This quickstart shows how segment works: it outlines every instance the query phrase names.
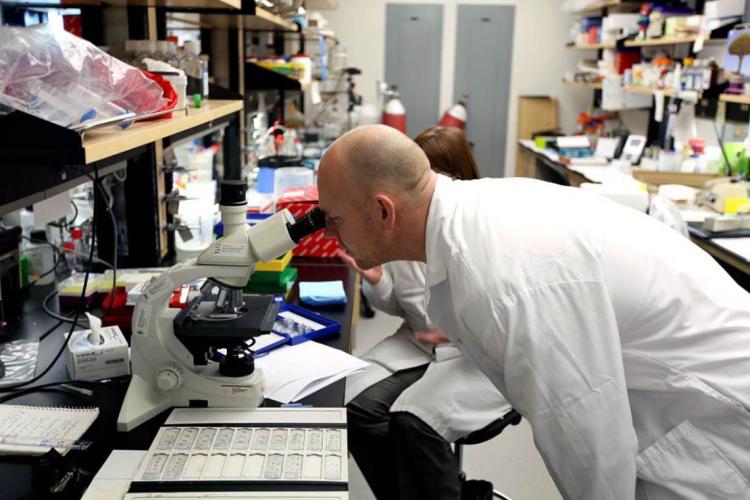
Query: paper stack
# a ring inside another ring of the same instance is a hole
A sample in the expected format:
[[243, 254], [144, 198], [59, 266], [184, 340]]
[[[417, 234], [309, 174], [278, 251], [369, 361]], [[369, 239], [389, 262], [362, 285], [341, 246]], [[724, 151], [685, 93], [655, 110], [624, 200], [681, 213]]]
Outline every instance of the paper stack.
[[369, 364], [338, 349], [332, 348], [313, 341], [309, 341], [292, 346], [285, 346], [274, 350], [264, 357], [256, 358], [255, 365], [263, 370], [267, 383], [267, 397], [281, 403], [288, 403], [297, 401], [339, 380], [364, 369]]

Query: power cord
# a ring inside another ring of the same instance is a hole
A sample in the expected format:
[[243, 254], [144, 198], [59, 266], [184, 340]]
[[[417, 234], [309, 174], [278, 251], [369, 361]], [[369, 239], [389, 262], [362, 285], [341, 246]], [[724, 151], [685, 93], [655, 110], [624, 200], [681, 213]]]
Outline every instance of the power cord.
[[[110, 218], [113, 230], [113, 255], [111, 267], [113, 274], [111, 297], [108, 307], [104, 315], [109, 314], [114, 304], [114, 295], [116, 287], [117, 269], [117, 260], [119, 240], [119, 232], [117, 222], [113, 212], [114, 198], [110, 190], [104, 187], [102, 179], [94, 179], [88, 172], [82, 171], [92, 182], [95, 187], [95, 197], [96, 195], [96, 187], [98, 186], [100, 194], [105, 202]], [[124, 182], [127, 178], [127, 169], [125, 176], [121, 178], [113, 174], [113, 177], [120, 182]]]
[[[52, 361], [49, 364], [40, 374], [27, 381], [0, 388], [0, 392], [13, 392], [8, 396], [0, 399], [0, 403], [9, 400], [9, 396], [16, 397], [20, 395], [16, 393], [17, 389], [24, 387], [20, 392], [26, 393], [35, 391], [41, 388], [61, 384], [59, 382], [31, 387], [25, 387], [43, 378], [48, 373], [61, 357], [73, 335], [79, 319], [82, 313], [83, 306], [81, 305], [73, 319], [67, 338], [63, 341], [59, 350]], [[89, 262], [92, 262], [96, 244], [95, 234], [96, 224], [96, 219], [92, 216], [91, 238], [89, 256]], [[82, 304], [84, 302], [90, 274], [90, 265], [86, 271], [82, 290], [80, 298]], [[93, 166], [94, 172], [94, 190], [98, 185], [99, 175], [98, 168], [94, 162]]]

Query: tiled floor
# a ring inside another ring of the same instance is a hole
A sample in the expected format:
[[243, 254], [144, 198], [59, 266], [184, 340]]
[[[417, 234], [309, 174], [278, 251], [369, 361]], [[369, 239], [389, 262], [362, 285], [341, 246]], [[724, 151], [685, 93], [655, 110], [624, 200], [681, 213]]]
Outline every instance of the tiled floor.
[[[524, 420], [519, 426], [510, 428], [494, 439], [485, 443], [464, 447], [464, 470], [469, 478], [490, 480], [497, 489], [515, 500], [556, 500], [562, 498], [546, 470], [542, 460], [533, 443], [530, 427]], [[361, 318], [355, 333], [354, 355], [361, 354], [385, 337], [394, 332], [402, 321], [398, 318], [379, 312], [371, 319]], [[349, 490], [351, 500], [370, 500], [375, 499], [355, 463], [350, 457], [350, 478]]]

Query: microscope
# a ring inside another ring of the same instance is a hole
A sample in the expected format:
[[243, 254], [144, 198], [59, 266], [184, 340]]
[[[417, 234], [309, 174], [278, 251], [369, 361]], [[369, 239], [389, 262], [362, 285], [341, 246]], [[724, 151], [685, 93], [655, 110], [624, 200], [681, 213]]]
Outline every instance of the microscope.
[[[173, 266], [151, 282], [144, 291], [134, 310], [131, 341], [132, 377], [118, 419], [118, 431], [129, 431], [165, 410], [174, 407], [209, 407], [254, 408], [262, 403], [265, 390], [265, 381], [261, 370], [254, 367], [253, 352], [247, 347], [253, 338], [271, 332], [279, 307], [272, 295], [243, 296], [242, 292], [254, 270], [256, 262], [272, 260], [294, 248], [301, 238], [325, 227], [325, 217], [317, 207], [296, 221], [288, 210], [283, 210], [249, 228], [246, 221], [246, 185], [240, 181], [225, 181], [221, 184], [220, 209], [225, 235], [213, 243], [196, 258]], [[182, 310], [168, 308], [168, 301], [176, 287], [200, 278], [207, 278], [199, 296], [194, 299]], [[214, 361], [219, 350], [226, 351], [220, 362]]]

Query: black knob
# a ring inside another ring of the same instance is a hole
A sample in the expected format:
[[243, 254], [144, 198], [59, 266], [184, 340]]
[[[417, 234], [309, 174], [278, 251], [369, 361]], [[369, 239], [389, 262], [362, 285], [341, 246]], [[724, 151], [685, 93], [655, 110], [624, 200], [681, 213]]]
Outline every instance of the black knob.
[[247, 376], [253, 373], [254, 369], [254, 360], [253, 353], [243, 346], [237, 346], [227, 350], [227, 355], [220, 361], [219, 370], [220, 374], [229, 377], [240, 377]]
[[220, 205], [227, 206], [238, 206], [247, 204], [246, 195], [247, 186], [244, 181], [232, 180], [225, 181], [222, 181], [220, 189]]

